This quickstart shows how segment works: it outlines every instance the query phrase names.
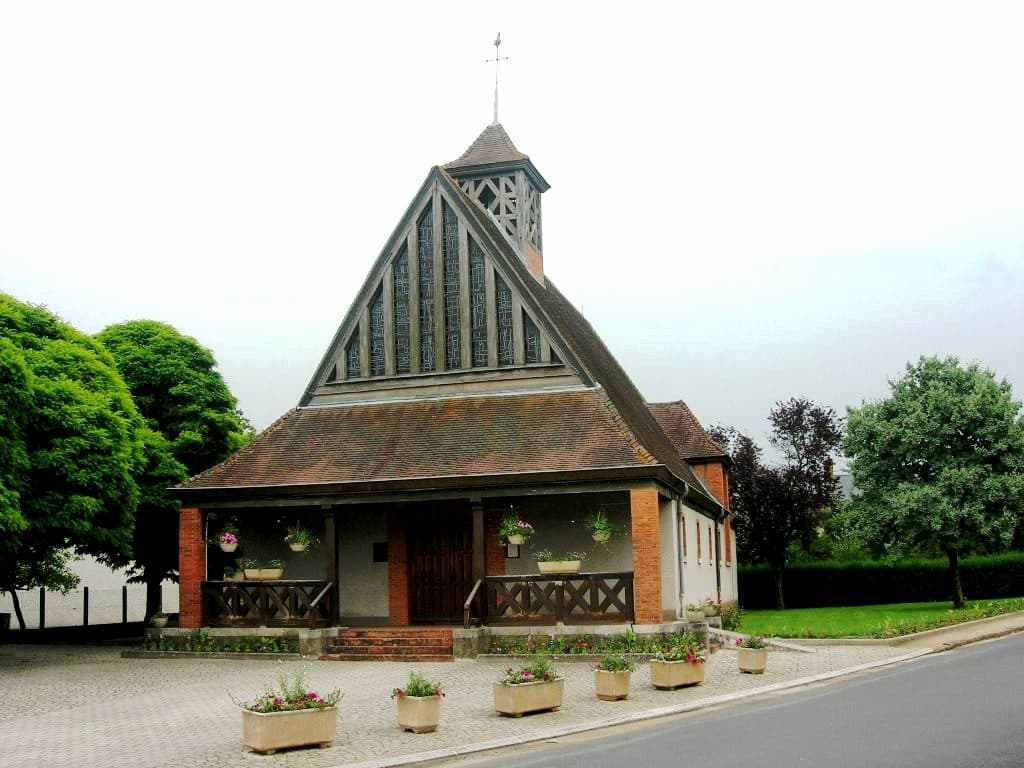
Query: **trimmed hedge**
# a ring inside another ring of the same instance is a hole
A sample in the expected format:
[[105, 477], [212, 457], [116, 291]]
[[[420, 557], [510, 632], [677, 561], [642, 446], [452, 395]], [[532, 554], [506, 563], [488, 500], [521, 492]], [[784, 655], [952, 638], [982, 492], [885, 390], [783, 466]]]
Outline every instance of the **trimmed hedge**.
[[[784, 600], [787, 608], [802, 608], [951, 600], [947, 559], [909, 560], [893, 566], [873, 561], [842, 562], [826, 561], [801, 563], [787, 566], [783, 573]], [[1024, 551], [1005, 554], [973, 557], [961, 560], [960, 567], [962, 585], [966, 599], [988, 599], [1024, 596]], [[764, 565], [741, 566], [738, 574], [740, 603], [744, 609], [774, 608], [774, 581], [769, 567]]]

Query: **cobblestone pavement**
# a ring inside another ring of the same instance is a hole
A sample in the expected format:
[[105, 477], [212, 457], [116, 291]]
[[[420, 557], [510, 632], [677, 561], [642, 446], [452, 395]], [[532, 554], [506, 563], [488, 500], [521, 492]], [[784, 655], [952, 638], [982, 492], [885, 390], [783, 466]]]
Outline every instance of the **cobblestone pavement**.
[[[0, 767], [153, 768], [160, 766], [275, 766], [323, 768], [361, 762], [401, 760], [417, 753], [463, 748], [506, 739], [525, 741], [562, 730], [595, 726], [611, 720], [755, 689], [907, 655], [909, 649], [875, 646], [821, 646], [810, 652], [772, 651], [764, 676], [742, 675], [736, 669], [736, 652], [726, 649], [710, 656], [704, 686], [670, 692], [652, 689], [645, 664], [634, 673], [630, 698], [619, 702], [602, 702], [593, 695], [593, 673], [585, 662], [561, 662], [555, 666], [566, 678], [565, 704], [560, 711], [513, 719], [500, 717], [492, 709], [491, 682], [501, 675], [504, 664], [498, 659], [444, 663], [375, 663], [361, 662], [121, 659], [118, 647], [0, 645]], [[266, 756], [251, 753], [241, 745], [241, 714], [230, 698], [253, 699], [275, 680], [280, 671], [304, 669], [317, 690], [342, 689], [337, 740], [328, 749], [302, 749]], [[442, 706], [441, 728], [431, 735], [399, 732], [389, 691], [403, 684], [412, 668], [440, 681], [448, 694]]]

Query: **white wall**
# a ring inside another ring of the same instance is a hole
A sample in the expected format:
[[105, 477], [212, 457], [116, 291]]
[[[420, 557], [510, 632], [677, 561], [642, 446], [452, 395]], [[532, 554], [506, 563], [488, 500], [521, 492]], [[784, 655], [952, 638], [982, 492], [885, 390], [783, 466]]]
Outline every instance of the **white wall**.
[[[706, 599], [717, 600], [716, 564], [713, 538], [716, 524], [712, 519], [683, 503], [681, 507], [686, 534], [686, 549], [683, 560], [683, 605], [700, 602]], [[712, 535], [709, 540], [709, 529]], [[723, 581], [725, 576], [723, 567]]]
[[663, 617], [667, 620], [679, 619], [681, 609], [680, 598], [678, 558], [679, 548], [679, 527], [676, 523], [678, 511], [678, 505], [676, 501], [659, 497], [659, 523], [661, 562], [661, 585]]
[[340, 597], [340, 616], [344, 618], [370, 618], [385, 619], [389, 616], [388, 593], [388, 562], [373, 563], [373, 542], [388, 542], [387, 509], [382, 505], [369, 508], [363, 507], [350, 511], [340, 508], [336, 509], [336, 526], [338, 533], [338, 593]]

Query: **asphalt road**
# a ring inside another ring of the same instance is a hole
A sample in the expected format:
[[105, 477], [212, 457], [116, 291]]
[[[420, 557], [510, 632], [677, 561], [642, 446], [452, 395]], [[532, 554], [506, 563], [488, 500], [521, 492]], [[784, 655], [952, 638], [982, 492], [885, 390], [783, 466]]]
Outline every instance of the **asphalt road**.
[[473, 760], [474, 768], [528, 768], [621, 768], [628, 765], [649, 768], [678, 768], [689, 764], [711, 768], [791, 768], [795, 766], [937, 768], [945, 766], [999, 768], [1024, 766], [1024, 633], [927, 657], [918, 661], [710, 712], [592, 735], [505, 751], [500, 758]]

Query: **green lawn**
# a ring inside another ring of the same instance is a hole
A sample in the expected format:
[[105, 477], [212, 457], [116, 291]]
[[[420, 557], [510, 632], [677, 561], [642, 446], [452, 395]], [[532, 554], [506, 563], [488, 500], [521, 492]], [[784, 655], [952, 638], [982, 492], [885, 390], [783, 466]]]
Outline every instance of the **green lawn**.
[[913, 603], [800, 609], [743, 611], [739, 632], [777, 637], [810, 638], [868, 637], [887, 638], [1024, 609], [1024, 597], [985, 601], [969, 601], [965, 610], [954, 611], [949, 602]]

